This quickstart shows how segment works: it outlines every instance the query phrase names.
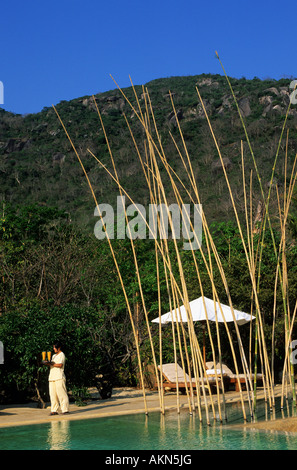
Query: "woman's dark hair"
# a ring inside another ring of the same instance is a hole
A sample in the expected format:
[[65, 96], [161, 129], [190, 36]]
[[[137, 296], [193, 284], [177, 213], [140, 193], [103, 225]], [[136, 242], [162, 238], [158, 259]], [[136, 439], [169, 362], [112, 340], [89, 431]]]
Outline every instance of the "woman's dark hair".
[[53, 343], [53, 346], [58, 349], [62, 349], [62, 343], [59, 341], [57, 341]]

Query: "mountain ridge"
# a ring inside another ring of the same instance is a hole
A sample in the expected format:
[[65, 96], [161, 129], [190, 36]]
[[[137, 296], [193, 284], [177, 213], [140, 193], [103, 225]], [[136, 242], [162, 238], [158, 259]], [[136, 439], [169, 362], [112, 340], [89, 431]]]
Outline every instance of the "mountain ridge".
[[[244, 150], [246, 183], [249, 188], [251, 173], [253, 177], [253, 203], [255, 210], [261, 197], [244, 131], [229, 87], [225, 78], [220, 75], [203, 74], [195, 76], [162, 78], [151, 81], [144, 86], [126, 87], [122, 91], [137, 110], [136, 92], [141, 107], [144, 112], [146, 102], [144, 94], [148, 91], [165, 153], [171, 166], [188, 185], [188, 179], [171, 136], [175, 139], [180, 151], [184, 151], [169, 93], [171, 94], [193, 166], [194, 173], [204, 209], [209, 220], [225, 220], [233, 217], [233, 210], [218, 154], [201, 104], [196, 91], [197, 85], [210, 119], [239, 208], [243, 210], [242, 193], [241, 140]], [[70, 213], [72, 219], [82, 226], [90, 228], [94, 221], [94, 203], [79, 163], [53, 109], [46, 106], [41, 112], [23, 116], [0, 110], [0, 196], [2, 201], [18, 205], [34, 203], [58, 207]], [[255, 77], [252, 81], [244, 78], [230, 80], [252, 144], [261, 177], [267, 191], [283, 125], [290, 100], [290, 79], [272, 80], [261, 80]], [[101, 114], [119, 174], [121, 183], [136, 203], [146, 205], [150, 202], [149, 194], [135, 147], [123, 115], [127, 118], [137, 144], [144, 156], [144, 131], [133, 110], [117, 88], [109, 91], [94, 95]], [[92, 96], [83, 96], [69, 101], [62, 101], [55, 106], [84, 163], [99, 202], [115, 204], [119, 191], [116, 184], [90, 154], [88, 149], [92, 151], [108, 169], [112, 169], [111, 160]], [[291, 106], [287, 121], [288, 137], [288, 177], [296, 152], [297, 126], [297, 106]], [[275, 180], [281, 192], [284, 182], [284, 157], [286, 150], [286, 134], [284, 134], [276, 167]], [[169, 202], [175, 201], [171, 186], [160, 163], [161, 172]], [[182, 192], [186, 202], [186, 193]]]

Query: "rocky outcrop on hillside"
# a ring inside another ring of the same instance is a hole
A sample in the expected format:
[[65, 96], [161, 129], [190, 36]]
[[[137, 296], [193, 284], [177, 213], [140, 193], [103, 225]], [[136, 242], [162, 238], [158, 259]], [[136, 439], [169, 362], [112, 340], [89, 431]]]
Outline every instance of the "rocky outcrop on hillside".
[[[105, 128], [123, 186], [136, 202], [146, 204], [149, 199], [145, 193], [146, 181], [141, 179], [142, 172], [137, 151], [145, 153], [146, 135], [137, 115], [140, 106], [144, 113], [147, 107], [152, 106], [161, 144], [174, 171], [181, 172], [182, 181], [187, 181], [186, 171], [175, 146], [184, 151], [179, 132], [178, 120], [192, 161], [204, 204], [208, 206], [211, 218], [220, 218], [222, 207], [227, 206], [228, 194], [224, 180], [223, 168], [207, 122], [205, 110], [210, 121], [222, 154], [224, 168], [231, 177], [233, 187], [242, 190], [241, 160], [241, 144], [242, 140], [247, 176], [254, 168], [234, 98], [224, 77], [217, 75], [203, 75], [191, 77], [175, 77], [155, 80], [142, 87], [126, 88], [124, 92], [132, 105], [133, 110], [119, 90], [94, 94]], [[71, 145], [53, 109], [45, 108], [41, 113], [22, 116], [0, 110], [0, 199], [16, 203], [37, 202], [41, 204], [56, 205], [70, 212], [74, 220], [76, 211], [85, 223], [89, 213], [93, 213], [93, 201], [89, 196], [83, 172]], [[265, 189], [270, 179], [272, 165], [282, 127], [290, 102], [290, 80], [231, 79], [238, 106], [259, 163]], [[82, 158], [88, 175], [104, 202], [113, 201], [117, 193], [117, 187], [108, 174], [89, 153], [88, 148], [111, 170], [111, 161], [104, 133], [101, 126], [93, 96], [85, 96], [69, 101], [62, 101], [56, 107], [79, 154]], [[289, 131], [288, 146], [288, 165], [295, 156], [297, 136], [297, 105], [291, 105], [287, 125]], [[284, 166], [279, 158], [279, 166], [276, 170], [275, 178], [281, 191], [284, 174]], [[218, 195], [224, 199], [224, 205], [218, 205]], [[280, 149], [280, 155], [286, 154], [283, 142]], [[127, 128], [124, 113], [132, 129]], [[196, 87], [199, 91], [203, 104], [199, 100]], [[170, 195], [170, 187], [165, 184], [165, 188]], [[151, 118], [150, 126], [154, 129], [154, 123]], [[256, 188], [255, 201], [259, 200]], [[176, 110], [172, 109], [171, 99]], [[136, 140], [132, 141], [131, 132]]]

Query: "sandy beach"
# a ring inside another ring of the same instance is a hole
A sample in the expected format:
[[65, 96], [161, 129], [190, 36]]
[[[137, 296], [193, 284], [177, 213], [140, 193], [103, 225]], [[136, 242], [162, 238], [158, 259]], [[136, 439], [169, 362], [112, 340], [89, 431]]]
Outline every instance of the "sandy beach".
[[[50, 411], [49, 402], [44, 409], [37, 408], [36, 403], [31, 403], [23, 405], [4, 405], [0, 406], [0, 428], [15, 426], [27, 425], [52, 422], [52, 421], [90, 419], [142, 413], [160, 412], [160, 405], [158, 391], [145, 390], [145, 401], [144, 399], [143, 390], [131, 388], [114, 388], [111, 399], [101, 400], [92, 399], [84, 406], [78, 406], [72, 402], [70, 405], [70, 413], [66, 415], [49, 416]], [[297, 417], [278, 419], [274, 419], [272, 414], [266, 421], [256, 423], [238, 424], [233, 426], [249, 429], [267, 429], [277, 431], [297, 432]], [[165, 412], [177, 410], [177, 395], [173, 392], [166, 392], [164, 396], [164, 402]], [[225, 394], [226, 403], [235, 403], [240, 402], [239, 392], [231, 391]], [[179, 402], [180, 410], [189, 410], [189, 403], [187, 395], [179, 395]], [[275, 397], [281, 396], [281, 386], [275, 386]], [[264, 391], [261, 387], [258, 391], [258, 399], [264, 398]], [[247, 393], [243, 391], [243, 398], [247, 401]], [[214, 404], [217, 400], [217, 396], [213, 394]], [[95, 398], [96, 398], [96, 392], [92, 391]]]
[[[280, 432], [297, 433], [297, 417], [289, 417], [291, 418], [286, 418], [271, 420], [255, 423], [249, 423], [239, 427], [249, 430], [258, 430], [273, 431]], [[238, 427], [237, 425], [233, 427]]]

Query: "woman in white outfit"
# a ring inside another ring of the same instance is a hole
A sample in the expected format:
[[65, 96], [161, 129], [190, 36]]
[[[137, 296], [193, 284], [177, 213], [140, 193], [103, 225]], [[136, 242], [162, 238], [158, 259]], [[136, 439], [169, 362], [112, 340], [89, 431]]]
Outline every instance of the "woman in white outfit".
[[55, 353], [52, 358], [50, 365], [49, 382], [49, 391], [51, 403], [51, 411], [50, 415], [57, 415], [59, 406], [61, 407], [62, 414], [69, 413], [69, 400], [66, 387], [66, 378], [64, 373], [65, 361], [66, 360], [65, 355], [61, 350], [61, 344], [57, 341], [53, 346], [53, 348]]

